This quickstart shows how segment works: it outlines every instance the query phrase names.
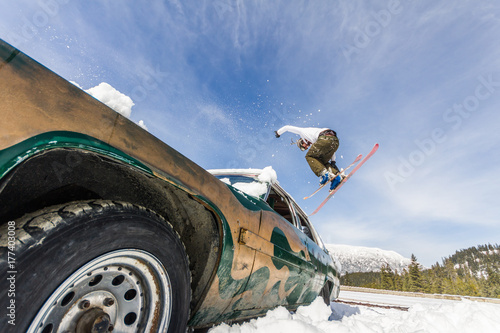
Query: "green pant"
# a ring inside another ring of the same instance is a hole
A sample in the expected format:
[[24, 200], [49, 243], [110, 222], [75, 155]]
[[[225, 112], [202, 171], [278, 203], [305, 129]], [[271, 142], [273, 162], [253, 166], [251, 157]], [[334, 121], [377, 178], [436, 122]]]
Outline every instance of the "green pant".
[[337, 150], [339, 146], [339, 139], [335, 136], [320, 136], [316, 142], [312, 144], [307, 153], [305, 157], [312, 171], [319, 177], [325, 169], [331, 171], [338, 173], [339, 170], [334, 162], [330, 162], [333, 155]]

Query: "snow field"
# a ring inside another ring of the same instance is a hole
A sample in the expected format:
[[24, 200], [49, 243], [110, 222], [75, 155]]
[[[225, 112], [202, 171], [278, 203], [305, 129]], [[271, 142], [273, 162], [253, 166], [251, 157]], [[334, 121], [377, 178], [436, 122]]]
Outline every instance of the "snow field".
[[338, 303], [332, 303], [330, 307], [324, 304], [321, 298], [317, 298], [311, 305], [298, 308], [295, 314], [290, 314], [285, 308], [281, 307], [269, 311], [265, 317], [254, 319], [247, 323], [231, 325], [223, 324], [210, 329], [208, 333], [325, 333], [329, 332], [344, 333], [374, 332], [379, 333], [422, 333], [427, 332], [446, 333], [469, 332], [473, 333], [490, 332], [500, 332], [500, 305], [475, 302], [466, 300], [460, 301], [449, 301], [431, 304], [414, 304], [406, 311], [350, 305]]

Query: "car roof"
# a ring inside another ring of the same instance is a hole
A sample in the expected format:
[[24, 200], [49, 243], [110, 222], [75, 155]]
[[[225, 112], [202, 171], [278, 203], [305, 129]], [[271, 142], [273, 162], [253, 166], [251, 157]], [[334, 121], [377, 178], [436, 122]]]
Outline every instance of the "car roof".
[[252, 176], [256, 176], [260, 175], [263, 171], [262, 169], [255, 169], [250, 168], [246, 169], [214, 169], [206, 170], [210, 173], [214, 175], [239, 175]]
[[[265, 170], [261, 169], [249, 168], [245, 169], [214, 169], [206, 170], [210, 173], [215, 176], [226, 175], [244, 176], [251, 177], [257, 179]], [[303, 216], [307, 217], [307, 215], [292, 196], [282, 187], [277, 180], [276, 180], [271, 183], [271, 187], [281, 195], [285, 196], [292, 200], [295, 204], [297, 210], [301, 212]]]

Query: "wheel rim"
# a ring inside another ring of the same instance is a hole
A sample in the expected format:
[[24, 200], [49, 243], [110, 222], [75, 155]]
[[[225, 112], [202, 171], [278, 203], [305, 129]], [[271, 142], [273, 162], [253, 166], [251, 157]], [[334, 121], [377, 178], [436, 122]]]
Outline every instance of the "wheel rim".
[[84, 265], [75, 272], [56, 289], [41, 308], [27, 332], [49, 333], [54, 332], [111, 332], [164, 331], [168, 326], [171, 314], [171, 287], [167, 271], [155, 256], [142, 250], [128, 249], [114, 251], [100, 256]]

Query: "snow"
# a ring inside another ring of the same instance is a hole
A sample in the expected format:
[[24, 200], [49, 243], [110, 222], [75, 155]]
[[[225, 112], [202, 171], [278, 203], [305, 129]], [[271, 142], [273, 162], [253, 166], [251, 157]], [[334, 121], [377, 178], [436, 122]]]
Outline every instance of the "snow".
[[268, 166], [264, 168], [258, 177], [258, 178], [260, 182], [272, 184], [277, 182], [277, 175], [276, 171], [271, 167], [273, 166]]
[[[402, 293], [398, 295], [392, 294], [384, 294], [382, 290], [375, 290], [375, 292], [362, 292], [345, 290], [341, 290], [341, 294], [338, 298], [344, 301], [350, 301], [374, 304], [383, 305], [393, 305], [410, 307], [419, 304], [439, 304], [453, 302], [457, 302], [449, 299], [444, 299], [444, 297], [455, 297], [452, 295], [433, 295], [429, 294], [421, 296], [421, 294], [417, 293]], [[460, 297], [456, 296], [459, 300]], [[429, 296], [431, 296], [437, 297], [435, 298]]]
[[145, 130], [148, 131], [148, 129], [143, 120], [139, 120], [141, 121], [137, 122], [137, 126], [138, 125]]
[[267, 193], [268, 186], [271, 184], [277, 183], [277, 175], [275, 170], [270, 166], [263, 169], [217, 169], [209, 170], [207, 171], [215, 175], [233, 175], [237, 174], [244, 175], [248, 175], [257, 179], [253, 182], [239, 182], [231, 183], [230, 178], [221, 178], [220, 180], [225, 183], [232, 186], [237, 189], [246, 194], [255, 197], [259, 197]]
[[261, 173], [263, 169], [257, 169], [251, 168], [243, 169], [239, 168], [241, 169], [212, 169], [206, 170], [209, 172], [215, 175], [224, 174], [240, 174], [257, 175]]
[[428, 304], [422, 303], [417, 303], [413, 305], [406, 311], [350, 305], [339, 303], [332, 303], [330, 307], [324, 304], [322, 298], [317, 298], [311, 305], [299, 307], [294, 314], [289, 313], [285, 308], [281, 307], [269, 311], [265, 317], [254, 319], [246, 323], [230, 325], [222, 324], [209, 330], [209, 333], [323, 333], [331, 332], [348, 333], [366, 332], [389, 333], [434, 332], [438, 333], [473, 332], [500, 332], [500, 305], [467, 301], [442, 301]]
[[[132, 111], [132, 107], [135, 105], [132, 99], [128, 96], [120, 92], [109, 84], [105, 82], [101, 82], [100, 84], [84, 91], [86, 92], [115, 111], [119, 113], [123, 116], [129, 119], [131, 115]], [[148, 130], [143, 120], [139, 120], [136, 124], [142, 128], [147, 131]], [[77, 83], [73, 81], [69, 81], [74, 85], [81, 89], [83, 88]]]
[[[257, 182], [247, 183], [239, 182], [241, 183], [236, 183], [232, 184], [232, 186], [244, 193], [254, 197], [259, 197], [262, 195], [266, 194], [267, 190], [267, 186], [266, 184]], [[225, 178], [223, 181], [228, 184], [229, 179]]]
[[103, 82], [96, 86], [85, 91], [120, 114], [129, 119], [132, 111], [131, 109], [134, 105], [132, 99], [128, 96], [120, 92], [114, 88], [110, 84]]
[[482, 253], [486, 255], [491, 255], [500, 253], [500, 250], [489, 250], [487, 251], [479, 251]]
[[327, 248], [333, 257], [337, 259], [341, 263], [343, 271], [340, 273], [345, 274], [345, 272], [351, 273], [358, 272], [378, 272], [382, 266], [388, 264], [394, 272], [396, 270], [399, 272], [408, 267], [412, 259], [406, 258], [394, 251], [383, 250], [378, 248], [374, 248], [357, 246], [332, 244], [326, 244]]

